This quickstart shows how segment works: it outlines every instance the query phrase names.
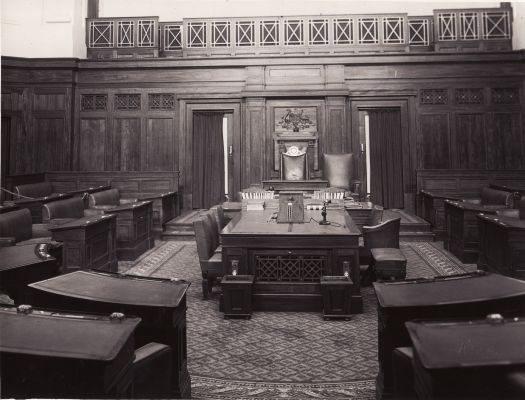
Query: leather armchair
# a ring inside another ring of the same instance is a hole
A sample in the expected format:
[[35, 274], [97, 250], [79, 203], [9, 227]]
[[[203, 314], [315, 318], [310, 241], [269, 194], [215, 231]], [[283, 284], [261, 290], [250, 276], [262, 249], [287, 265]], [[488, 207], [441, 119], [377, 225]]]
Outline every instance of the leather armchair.
[[6, 246], [18, 244], [45, 243], [51, 242], [51, 234], [43, 224], [32, 224], [31, 212], [25, 208], [1, 214], [0, 215], [0, 246]]
[[399, 248], [399, 240], [400, 224], [401, 218], [397, 218], [388, 220], [374, 226], [364, 226], [362, 227], [365, 248], [369, 249], [378, 248]]
[[347, 190], [351, 190], [353, 181], [353, 153], [343, 153], [339, 154], [323, 154], [323, 175], [328, 181], [330, 187], [335, 187]]
[[49, 203], [43, 205], [43, 214], [42, 218], [44, 224], [49, 224], [49, 226], [57, 225], [61, 225], [83, 217], [96, 214], [84, 208], [84, 203], [82, 199], [77, 197], [56, 201]]
[[119, 190], [120, 189], [114, 188], [102, 191], [95, 193], [90, 194], [88, 198], [89, 209], [102, 210], [107, 210], [123, 204], [130, 204], [138, 201], [136, 198], [121, 198]]

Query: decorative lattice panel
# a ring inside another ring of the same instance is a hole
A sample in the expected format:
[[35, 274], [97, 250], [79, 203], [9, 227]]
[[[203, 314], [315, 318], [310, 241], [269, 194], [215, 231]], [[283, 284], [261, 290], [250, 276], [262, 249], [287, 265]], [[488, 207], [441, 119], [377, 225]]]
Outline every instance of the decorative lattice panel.
[[474, 12], [460, 12], [459, 15], [459, 35], [460, 40], [478, 40], [480, 36], [479, 33], [479, 29], [478, 14]]
[[295, 281], [318, 282], [325, 269], [326, 263], [326, 257], [320, 256], [299, 256], [295, 255], [279, 256], [274, 255], [262, 256], [256, 256], [256, 268], [257, 280], [262, 281]]
[[459, 104], [483, 104], [484, 102], [483, 89], [479, 88], [466, 88], [464, 89], [456, 89], [455, 93], [456, 103]]
[[422, 19], [408, 19], [409, 39], [409, 44], [412, 46], [429, 46], [430, 42], [429, 21], [428, 19]]
[[220, 21], [216, 22], [211, 22], [211, 47], [225, 47], [230, 46], [230, 22], [226, 21]]
[[260, 46], [272, 46], [279, 45], [279, 20], [264, 20], [260, 22]]
[[511, 39], [510, 17], [508, 11], [493, 11], [491, 12], [482, 12], [481, 15], [483, 30], [483, 39], [487, 40], [494, 39]]
[[85, 94], [81, 96], [81, 111], [103, 111], [107, 109], [107, 95], [103, 94]]
[[421, 89], [419, 96], [420, 100], [420, 104], [425, 105], [441, 105], [448, 104], [448, 89]]
[[405, 43], [404, 32], [404, 18], [400, 17], [383, 17], [383, 43], [388, 44], [401, 44]]
[[115, 110], [123, 110], [127, 111], [136, 110], [141, 110], [141, 94], [116, 94], [115, 97]]
[[327, 45], [329, 41], [328, 34], [328, 19], [312, 19], [308, 21], [309, 31], [309, 45]]
[[88, 47], [93, 48], [106, 48], [114, 46], [113, 31], [113, 21], [91, 21], [89, 27], [89, 34]]
[[138, 47], [153, 47], [155, 44], [155, 20], [138, 20]]
[[457, 20], [456, 13], [438, 13], [437, 17], [438, 19], [438, 40], [443, 41], [453, 41], [457, 40]]
[[379, 34], [378, 30], [379, 18], [373, 17], [375, 18], [358, 18], [358, 44], [379, 44]]
[[341, 19], [337, 18], [333, 20], [334, 38], [333, 40], [335, 45], [348, 45], [353, 44], [354, 39], [353, 36], [353, 20], [348, 18], [346, 19]]
[[167, 51], [174, 50], [178, 50], [182, 49], [182, 26], [178, 24], [176, 25], [164, 25], [163, 31], [164, 37], [164, 50]]
[[206, 22], [189, 22], [187, 26], [187, 47], [192, 48], [201, 48], [206, 47]]
[[519, 88], [492, 88], [491, 91], [491, 98], [493, 104], [520, 104], [519, 93]]
[[236, 21], [236, 46], [240, 47], [249, 46], [255, 46], [255, 21]]
[[133, 21], [118, 21], [117, 26], [117, 47], [134, 47], [134, 25]]
[[175, 107], [175, 98], [174, 94], [148, 94], [148, 105], [149, 109], [154, 110], [173, 110]]
[[303, 20], [299, 19], [284, 19], [284, 44], [289, 46], [298, 45], [304, 45]]

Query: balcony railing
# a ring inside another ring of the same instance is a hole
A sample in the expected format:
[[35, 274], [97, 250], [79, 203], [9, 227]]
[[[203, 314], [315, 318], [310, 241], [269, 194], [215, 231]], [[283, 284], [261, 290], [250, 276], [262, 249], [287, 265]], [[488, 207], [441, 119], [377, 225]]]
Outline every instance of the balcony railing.
[[88, 57], [99, 58], [138, 57], [184, 57], [293, 55], [300, 54], [339, 54], [428, 51], [458, 51], [511, 50], [511, 34], [512, 8], [492, 8], [486, 9], [436, 10], [433, 16], [410, 17], [403, 13], [392, 14], [266, 17], [185, 19], [181, 22], [159, 22], [157, 17], [123, 18], [100, 18], [87, 20], [87, 35]]

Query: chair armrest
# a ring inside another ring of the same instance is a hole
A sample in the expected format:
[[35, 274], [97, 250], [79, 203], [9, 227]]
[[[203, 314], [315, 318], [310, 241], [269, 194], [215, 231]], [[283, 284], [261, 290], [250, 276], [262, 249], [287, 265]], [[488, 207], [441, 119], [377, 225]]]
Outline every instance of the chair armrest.
[[91, 210], [98, 210], [102, 211], [106, 210], [110, 210], [116, 207], [117, 206], [111, 205], [93, 205], [95, 206], [90, 206], [89, 208], [84, 210], [84, 214], [88, 209]]
[[14, 237], [0, 237], [0, 247], [5, 247], [12, 246], [16, 244], [16, 238]]

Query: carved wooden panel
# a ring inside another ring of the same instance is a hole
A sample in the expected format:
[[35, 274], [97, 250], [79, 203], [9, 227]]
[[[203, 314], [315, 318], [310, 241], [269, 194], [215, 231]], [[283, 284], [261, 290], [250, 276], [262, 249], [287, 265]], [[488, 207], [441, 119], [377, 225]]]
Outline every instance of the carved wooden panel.
[[23, 91], [22, 89], [19, 91], [10, 91], [2, 92], [1, 96], [1, 106], [3, 111], [19, 111], [23, 109]]
[[81, 97], [81, 111], [105, 111], [107, 108], [108, 95], [104, 94], [82, 94]]
[[422, 163], [425, 168], [450, 168], [450, 150], [449, 146], [450, 142], [449, 133], [449, 114], [425, 114], [420, 116], [420, 130], [422, 137]]
[[175, 94], [153, 93], [148, 95], [148, 106], [150, 110], [171, 110], [175, 109]]
[[137, 110], [141, 110], [141, 94], [115, 94], [115, 110], [128, 111]]
[[116, 118], [113, 123], [114, 127], [112, 138], [112, 169], [116, 171], [136, 171], [140, 170], [140, 146], [141, 124], [139, 118]]
[[142, 150], [146, 151], [146, 169], [150, 171], [163, 171], [172, 169], [171, 165], [173, 156], [173, 139], [174, 135], [173, 120], [172, 118], [149, 118], [147, 121], [146, 144], [146, 148]]
[[79, 139], [79, 169], [82, 171], [103, 171], [105, 168], [105, 156], [107, 147], [106, 138], [107, 131], [106, 126], [106, 120], [102, 118], [97, 119], [91, 118], [83, 118], [80, 120]]
[[64, 93], [35, 93], [33, 97], [33, 107], [34, 111], [61, 111], [65, 110], [66, 97]]
[[275, 125], [274, 128], [275, 132], [317, 132], [317, 107], [303, 107], [299, 108], [289, 107], [276, 107], [274, 110], [274, 121]]
[[448, 104], [448, 89], [423, 89], [419, 91], [420, 105], [443, 105]]
[[65, 123], [64, 118], [34, 118], [34, 124], [35, 128], [34, 133], [34, 169], [37, 171], [55, 171], [70, 168], [65, 164], [66, 154], [69, 154], [69, 150], [64, 139], [65, 129]]
[[486, 166], [485, 131], [484, 114], [478, 113], [476, 114], [456, 114], [456, 143], [458, 167], [468, 169], [482, 169]]
[[491, 88], [491, 99], [493, 104], [519, 104], [520, 100], [519, 95], [519, 88]]
[[518, 169], [524, 167], [524, 160], [523, 147], [524, 145], [523, 128], [521, 124], [521, 115], [517, 112], [502, 112], [492, 114], [487, 132], [487, 140], [486, 147], [490, 150], [487, 155], [487, 167], [490, 169]]
[[265, 138], [263, 133], [265, 132], [265, 105], [264, 100], [258, 99], [247, 99], [246, 114], [246, 138], [245, 145], [246, 175], [243, 176], [243, 183], [244, 187], [252, 185], [259, 185], [264, 178], [263, 171], [263, 167], [265, 159]]
[[459, 88], [455, 90], [455, 98], [457, 104], [484, 104], [483, 88]]

